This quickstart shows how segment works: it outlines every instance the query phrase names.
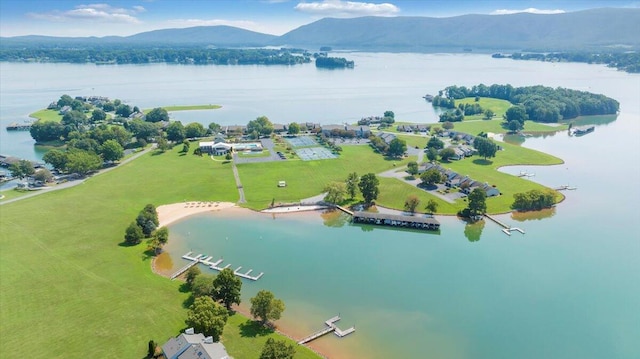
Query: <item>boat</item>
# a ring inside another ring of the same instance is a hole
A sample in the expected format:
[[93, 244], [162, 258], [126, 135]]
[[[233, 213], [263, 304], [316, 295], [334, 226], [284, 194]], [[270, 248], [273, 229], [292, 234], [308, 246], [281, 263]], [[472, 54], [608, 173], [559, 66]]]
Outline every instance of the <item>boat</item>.
[[574, 128], [573, 131], [573, 135], [577, 136], [581, 136], [592, 132], [595, 130], [595, 126], [590, 126], [586, 127], [582, 127]]
[[426, 101], [431, 102], [433, 101], [434, 96], [429, 94], [424, 95], [423, 97]]

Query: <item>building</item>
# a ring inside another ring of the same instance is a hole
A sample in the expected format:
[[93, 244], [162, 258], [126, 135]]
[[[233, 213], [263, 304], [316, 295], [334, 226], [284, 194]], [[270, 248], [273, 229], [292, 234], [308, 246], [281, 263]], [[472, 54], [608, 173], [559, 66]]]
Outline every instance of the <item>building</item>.
[[232, 149], [232, 145], [224, 142], [206, 141], [208, 142], [199, 142], [199, 148], [203, 153], [207, 153], [211, 155], [223, 155], [229, 153]]
[[376, 135], [379, 137], [388, 145], [397, 137], [395, 135], [391, 133], [380, 132]]
[[213, 342], [213, 337], [206, 337], [200, 333], [195, 334], [193, 328], [189, 328], [182, 334], [177, 337], [169, 339], [162, 347], [163, 356], [167, 359], [232, 359], [227, 353], [224, 345], [218, 342]]

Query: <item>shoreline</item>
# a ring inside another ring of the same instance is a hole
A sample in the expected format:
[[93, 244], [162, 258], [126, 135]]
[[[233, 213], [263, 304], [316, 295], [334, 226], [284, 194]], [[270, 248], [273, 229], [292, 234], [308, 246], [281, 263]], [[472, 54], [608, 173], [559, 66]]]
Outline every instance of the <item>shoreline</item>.
[[[239, 210], [253, 212], [253, 210], [237, 206], [235, 203], [227, 202], [219, 202], [215, 201], [201, 202], [184, 202], [158, 206], [156, 210], [158, 214], [159, 227], [166, 226], [191, 216], [198, 214], [208, 213], [220, 211]], [[327, 208], [327, 206], [316, 205], [307, 206], [298, 206], [278, 207], [262, 211], [258, 213], [272, 214], [294, 213], [321, 210]], [[152, 258], [150, 266], [153, 273], [166, 278], [170, 278], [171, 274], [160, 270], [156, 267], [156, 260], [158, 256]], [[248, 319], [252, 319], [248, 308], [241, 305], [234, 305], [233, 310]], [[275, 332], [296, 342], [299, 340], [294, 338], [291, 332], [282, 330], [276, 325]], [[328, 358], [325, 354], [319, 351], [316, 347], [308, 345], [303, 345], [307, 348], [315, 353], [321, 358]], [[176, 279], [183, 280], [182, 275]]]

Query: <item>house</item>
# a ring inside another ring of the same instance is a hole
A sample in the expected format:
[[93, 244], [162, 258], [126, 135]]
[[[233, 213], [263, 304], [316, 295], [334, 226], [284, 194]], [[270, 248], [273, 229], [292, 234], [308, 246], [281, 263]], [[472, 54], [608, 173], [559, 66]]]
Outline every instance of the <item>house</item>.
[[231, 359], [222, 343], [214, 342], [212, 337], [206, 337], [200, 333], [194, 333], [194, 328], [188, 328], [185, 332], [174, 338], [170, 338], [162, 347], [163, 356], [167, 359]]
[[332, 136], [334, 133], [341, 132], [345, 130], [345, 126], [343, 125], [339, 125], [333, 124], [335, 125], [322, 125], [321, 130], [322, 134], [328, 137]]
[[211, 155], [223, 155], [229, 153], [232, 149], [232, 145], [224, 142], [206, 141], [208, 142], [199, 142], [199, 148], [203, 153], [207, 153]]
[[220, 133], [218, 133], [214, 135], [214, 139], [213, 142], [215, 143], [224, 142], [226, 141], [226, 137], [222, 134]]
[[395, 135], [390, 133], [381, 132], [376, 135], [379, 137], [388, 145], [397, 137]]
[[380, 124], [383, 118], [384, 117], [376, 116], [368, 116], [370, 117], [366, 117], [360, 118], [362, 119], [358, 121], [358, 125], [363, 125]]
[[427, 132], [430, 130], [430, 126], [421, 124], [412, 124], [408, 125], [398, 125], [396, 129], [400, 132]]
[[288, 131], [288, 125], [284, 124], [273, 124], [273, 132], [278, 134], [283, 133]]
[[233, 125], [229, 126], [226, 126], [221, 129], [221, 132], [228, 136], [238, 136], [243, 134], [246, 133], [246, 126], [238, 125]]
[[344, 126], [346, 131], [352, 131], [354, 132], [356, 137], [363, 138], [367, 138], [371, 135], [371, 131], [369, 126], [365, 125], [359, 125], [355, 126], [351, 125]]
[[59, 112], [60, 115], [64, 115], [72, 110], [71, 106], [65, 106], [61, 108]]

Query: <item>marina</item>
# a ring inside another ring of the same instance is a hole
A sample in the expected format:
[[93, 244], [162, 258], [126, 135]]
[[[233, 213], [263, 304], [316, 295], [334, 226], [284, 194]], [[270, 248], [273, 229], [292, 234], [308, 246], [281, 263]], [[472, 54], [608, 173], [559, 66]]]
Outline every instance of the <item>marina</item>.
[[436, 231], [439, 230], [440, 224], [435, 218], [427, 217], [410, 216], [386, 214], [358, 211], [352, 214], [354, 223], [360, 223], [381, 225], [385, 225], [389, 226], [411, 228]]
[[[220, 268], [221, 263], [224, 262], [222, 258], [212, 262], [213, 256], [208, 256], [205, 254], [199, 254], [195, 256], [192, 256], [193, 252], [188, 252], [181, 257], [192, 262], [189, 263], [181, 268], [171, 275], [171, 280], [175, 279], [185, 272], [190, 268], [198, 264], [203, 264], [208, 267], [214, 270], [219, 271], [232, 267], [230, 263]], [[240, 266], [233, 271], [236, 276], [254, 281], [256, 281], [264, 275], [264, 271], [255, 276], [250, 275], [253, 271], [253, 269], [249, 269], [248, 271], [244, 273], [240, 272], [243, 266]]]

